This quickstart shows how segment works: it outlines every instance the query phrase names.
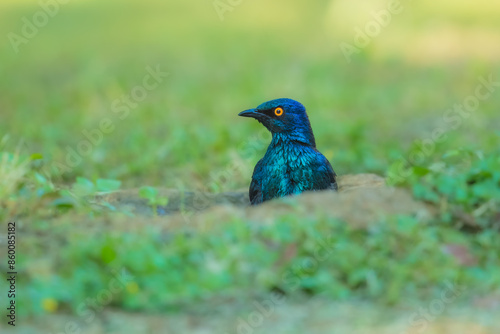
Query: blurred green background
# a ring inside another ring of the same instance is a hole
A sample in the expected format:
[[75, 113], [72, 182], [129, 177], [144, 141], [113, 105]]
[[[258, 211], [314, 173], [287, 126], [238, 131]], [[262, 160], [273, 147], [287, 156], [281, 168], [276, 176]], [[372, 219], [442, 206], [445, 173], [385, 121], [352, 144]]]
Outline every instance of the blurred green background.
[[[268, 233], [281, 244], [301, 238], [317, 238], [306, 227], [318, 225], [318, 231], [342, 230], [345, 223], [326, 218], [308, 223], [289, 216], [263, 232], [241, 231], [238, 226], [251, 226], [251, 222], [226, 222], [208, 235], [185, 238], [179, 233], [172, 244], [156, 238], [155, 222], [128, 216], [114, 208], [95, 208], [87, 199], [96, 192], [145, 187], [202, 190], [218, 192], [247, 188], [254, 165], [264, 153], [270, 137], [258, 123], [236, 117], [238, 112], [271, 99], [287, 96], [306, 105], [319, 149], [328, 157], [338, 174], [374, 173], [390, 177], [402, 157], [407, 159], [436, 129], [447, 128], [446, 138], [417, 164], [412, 161], [404, 167], [412, 171], [412, 178], [392, 182], [411, 191], [414, 197], [438, 208], [437, 219], [424, 224], [414, 217], [389, 217], [387, 221], [399, 223], [378, 226], [384, 233], [345, 231], [337, 242], [358, 245], [345, 254], [363, 254], [367, 248], [380, 255], [380, 262], [359, 262], [344, 271], [354, 277], [325, 279], [335, 261], [303, 285], [306, 294], [325, 295], [326, 300], [369, 301], [367, 309], [423, 298], [446, 279], [462, 279], [480, 295], [499, 290], [498, 240], [500, 92], [495, 91], [452, 130], [444, 119], [446, 112], [475, 93], [481, 78], [500, 80], [500, 3], [492, 1], [400, 1], [402, 12], [379, 24], [372, 14], [388, 9], [387, 1], [320, 0], [315, 2], [265, 1], [239, 1], [81, 0], [50, 7], [55, 13], [28, 38], [22, 34], [28, 20], [44, 9], [34, 1], [4, 0], [0, 3], [0, 30], [4, 37], [0, 45], [0, 178], [0, 217], [3, 221], [18, 220], [20, 228], [19, 255], [23, 312], [36, 320], [48, 314], [74, 314], [82, 300], [97, 293], [108, 282], [107, 263], [119, 258], [118, 266], [145, 279], [128, 286], [109, 305], [119, 310], [149, 312], [182, 312], [204, 299], [211, 306], [214, 298], [223, 298], [222, 305], [238, 304], [238, 296], [269, 291], [276, 287], [279, 273], [274, 272], [268, 258], [274, 251], [255, 245], [255, 233]], [[142, 84], [149, 68], [159, 68], [169, 75], [141, 101], [132, 101], [134, 107], [117, 112], [118, 101]], [[440, 250], [444, 241], [468, 245], [479, 260], [473, 268], [464, 268], [446, 258]], [[104, 118], [112, 128], [71, 167], [64, 171], [70, 150], [79, 150], [88, 133], [100, 128]], [[240, 252], [224, 270], [224, 278], [188, 268], [208, 261], [206, 257], [224, 257], [236, 250]], [[367, 44], [349, 58], [342, 53], [342, 42], [356, 46], [356, 36], [371, 24], [379, 27]], [[472, 233], [465, 232], [452, 208], [458, 208], [481, 226]], [[381, 275], [377, 287], [371, 285], [369, 272], [381, 272], [391, 264], [401, 278]], [[214, 184], [213, 179], [235, 162], [239, 165], [226, 181]], [[399, 245], [384, 245], [390, 233], [410, 233]], [[150, 188], [142, 193], [154, 205], [165, 202]], [[413, 260], [387, 263], [393, 252]], [[252, 270], [236, 268], [246, 258]], [[397, 230], [398, 224], [409, 226], [410, 232]], [[11, 42], [17, 38], [26, 38], [17, 47]], [[454, 160], [443, 160], [443, 156], [459, 156]], [[135, 220], [144, 228], [134, 229]], [[147, 258], [153, 262], [139, 266]], [[426, 251], [414, 253], [420, 246]]]
[[[209, 172], [227, 164], [238, 146], [259, 129], [259, 125], [236, 117], [239, 111], [276, 97], [291, 97], [307, 105], [320, 150], [326, 152], [340, 174], [364, 171], [383, 173], [391, 161], [391, 151], [407, 149], [414, 139], [424, 137], [439, 124], [445, 111], [472, 93], [478, 83], [477, 76], [498, 75], [497, 59], [500, 53], [498, 29], [499, 5], [485, 1], [471, 7], [444, 1], [439, 4], [429, 1], [404, 4], [405, 9], [348, 63], [340, 51], [339, 43], [354, 43], [355, 27], [364, 28], [371, 11], [385, 8], [384, 3], [329, 1], [301, 4], [246, 2], [225, 13], [222, 22], [211, 1], [196, 3], [173, 1], [116, 2], [77, 1], [61, 6], [60, 12], [16, 53], [6, 37], [1, 46], [2, 132], [11, 135], [11, 145], [21, 140], [30, 152], [40, 152], [48, 159], [65, 162], [66, 146], [74, 147], [83, 139], [82, 130], [97, 128], [102, 118], [111, 117], [117, 127], [64, 179], [71, 180], [76, 176], [119, 178], [131, 187], [146, 183], [172, 187], [177, 179], [188, 180], [191, 188], [207, 179]], [[497, 108], [499, 95], [495, 94], [457, 131], [452, 132], [454, 145], [495, 145], [498, 126]], [[146, 66], [159, 67], [171, 75], [122, 121], [111, 110], [113, 101], [142, 83]], [[27, 2], [3, 1], [1, 31], [20, 33], [23, 26], [22, 16], [31, 17], [39, 8]], [[255, 157], [245, 175], [227, 186], [245, 186], [252, 167], [259, 157]]]

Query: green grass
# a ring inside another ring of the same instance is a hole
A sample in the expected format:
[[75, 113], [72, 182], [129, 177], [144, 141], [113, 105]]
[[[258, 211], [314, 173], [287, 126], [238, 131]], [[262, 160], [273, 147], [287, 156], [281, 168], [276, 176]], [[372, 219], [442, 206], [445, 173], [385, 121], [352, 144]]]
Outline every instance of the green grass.
[[[147, 227], [135, 232], [115, 231], [103, 235], [99, 229], [90, 228], [85, 239], [81, 238], [82, 228], [73, 228], [69, 221], [47, 230], [38, 225], [19, 244], [31, 253], [46, 248], [44, 235], [50, 234], [53, 241], [47, 251], [64, 248], [65, 252], [52, 259], [30, 258], [22, 268], [23, 276], [29, 276], [29, 287], [20, 299], [25, 312], [40, 314], [46, 311], [42, 307], [44, 300], [53, 299], [57, 301], [60, 309], [76, 311], [87, 296], [96, 296], [108, 288], [114, 272], [126, 271], [131, 278], [113, 293], [112, 304], [130, 310], [167, 310], [191, 302], [207, 302], [216, 297], [229, 300], [241, 296], [259, 296], [272, 289], [279, 289], [289, 296], [304, 293], [324, 296], [334, 300], [367, 299], [390, 304], [406, 299], [432, 298], [441, 292], [443, 282], [451, 281], [467, 287], [469, 293], [486, 293], [499, 287], [495, 235], [489, 232], [482, 232], [473, 236], [465, 236], [459, 232], [439, 225], [420, 224], [415, 218], [401, 217], [382, 222], [367, 231], [351, 229], [343, 222], [321, 217], [306, 221], [289, 216], [268, 226], [253, 225], [240, 221], [227, 222], [213, 228], [210, 232], [191, 235], [180, 233], [164, 235], [157, 227]], [[469, 245], [474, 255], [481, 255], [476, 266], [464, 269], [442, 250], [443, 245], [449, 243]], [[70, 243], [70, 247], [60, 244], [64, 240]]]
[[[435, 129], [443, 127], [444, 112], [474, 93], [480, 76], [500, 79], [499, 63], [491, 58], [498, 50], [489, 41], [499, 33], [498, 5], [489, 4], [488, 19], [480, 20], [484, 12], [447, 5], [435, 7], [424, 1], [398, 17], [366, 48], [348, 64], [338, 49], [339, 42], [351, 42], [355, 34], [347, 22], [356, 22], [356, 12], [344, 13], [344, 29], [335, 29], [328, 1], [306, 4], [244, 2], [220, 21], [210, 1], [195, 6], [181, 1], [149, 2], [76, 2], [63, 6], [58, 14], [16, 55], [5, 38], [0, 47], [0, 140], [0, 217], [3, 221], [18, 219], [27, 237], [20, 241], [23, 251], [19, 258], [27, 293], [20, 297], [26, 313], [50, 312], [42, 301], [55, 299], [63, 309], [74, 310], [85, 296], [97, 294], [107, 282], [108, 261], [136, 275], [137, 283], [120, 292], [113, 305], [131, 309], [162, 309], [170, 303], [251, 292], [255, 283], [259, 292], [275, 288], [291, 292], [279, 284], [280, 277], [309, 256], [319, 232], [334, 231], [341, 256], [329, 258], [311, 273], [299, 273], [301, 290], [336, 298], [370, 298], [388, 303], [403, 299], [403, 292], [421, 297], [445, 279], [457, 279], [470, 286], [479, 285], [478, 293], [499, 288], [500, 282], [490, 279], [498, 269], [498, 246], [492, 241], [498, 231], [498, 154], [500, 92], [493, 92], [421, 162], [402, 165], [412, 176], [394, 183], [411, 189], [416, 197], [438, 207], [440, 220], [421, 224], [412, 217], [393, 217], [374, 225], [374, 231], [356, 231], [326, 217], [306, 222], [287, 217], [270, 227], [255, 228], [249, 222], [229, 221], [209, 233], [186, 237], [182, 234], [172, 236], [172, 244], [165, 244], [154, 225], [137, 233], [106, 224], [122, 213], [92, 203], [88, 196], [115, 188], [161, 187], [226, 191], [247, 187], [254, 164], [262, 157], [270, 137], [258, 123], [237, 117], [238, 112], [275, 97], [291, 97], [306, 104], [320, 150], [329, 158], [338, 174], [369, 172], [390, 176], [416, 150], [415, 141], [428, 140]], [[113, 110], [113, 102], [142, 83], [147, 67], [158, 66], [170, 75], [122, 120]], [[484, 36], [473, 48], [443, 40], [444, 51], [436, 55], [432, 49], [417, 49], [413, 41], [429, 41], [429, 14], [455, 33]], [[53, 163], [65, 163], [69, 148], [76, 149], [85, 138], [81, 131], [98, 129], [105, 118], [115, 127], [73, 168], [62, 174]], [[6, 2], [0, 5], [0, 32], [21, 31], [23, 16], [31, 17], [39, 8], [25, 3]], [[479, 260], [475, 267], [464, 269], [442, 254], [442, 243], [467, 243]], [[273, 264], [277, 253], [264, 242], [269, 239], [283, 245], [302, 239], [295, 257], [278, 268]], [[469, 234], [453, 223], [457, 213], [478, 219], [481, 228]], [[213, 178], [229, 169], [236, 160], [238, 167], [228, 181], [211, 188]], [[226, 262], [209, 267], [197, 265], [226, 254], [237, 254]], [[147, 188], [153, 206], [163, 201], [151, 188]], [[222, 275], [209, 271], [221, 265]]]
[[[267, 13], [261, 19], [270, 26], [237, 22], [245, 17], [249, 4], [239, 6], [221, 23], [209, 4], [191, 9], [175, 1], [161, 5], [151, 0], [145, 5], [134, 5], [120, 15], [112, 15], [117, 5], [112, 2], [102, 6], [94, 2], [62, 6], [60, 13], [15, 55], [6, 42], [1, 49], [0, 64], [3, 73], [0, 88], [6, 93], [2, 103], [4, 121], [0, 125], [0, 132], [9, 134], [11, 148], [23, 140], [25, 154], [41, 153], [47, 161], [65, 161], [66, 146], [74, 148], [83, 139], [82, 130], [96, 129], [103, 118], [111, 118], [115, 127], [81, 164], [63, 176], [63, 181], [72, 181], [76, 176], [118, 178], [128, 186], [140, 186], [144, 183], [172, 187], [176, 186], [175, 180], [192, 180], [187, 186], [192, 188], [207, 182], [209, 172], [223, 168], [231, 161], [238, 148], [260, 129], [258, 124], [236, 117], [239, 111], [272, 98], [286, 96], [302, 101], [308, 109], [320, 150], [325, 152], [340, 173], [367, 171], [383, 173], [396, 153], [406, 150], [414, 139], [427, 136], [446, 110], [473, 92], [479, 75], [500, 77], [497, 67], [485, 62], [440, 64], [426, 66], [406, 64], [395, 55], [384, 61], [370, 59], [377, 45], [368, 48], [349, 65], [338, 51], [337, 44], [348, 37], [318, 37], [319, 27], [296, 21], [297, 9], [288, 8], [283, 15], [270, 22]], [[476, 114], [455, 132], [447, 142], [448, 147], [470, 146], [490, 149], [498, 138], [494, 121], [500, 93], [482, 103]], [[146, 66], [157, 66], [171, 74], [122, 121], [112, 111], [112, 102], [142, 83]], [[22, 25], [19, 16], [32, 14], [36, 8], [11, 7], [12, 16], [4, 10], [3, 29], [19, 32]], [[253, 165], [260, 158], [258, 153], [248, 160], [249, 169], [231, 186], [245, 186]], [[320, 15], [320, 5], [300, 9], [307, 15]], [[275, 32], [274, 38], [267, 38], [270, 30]], [[417, 30], [409, 36], [418, 36]]]

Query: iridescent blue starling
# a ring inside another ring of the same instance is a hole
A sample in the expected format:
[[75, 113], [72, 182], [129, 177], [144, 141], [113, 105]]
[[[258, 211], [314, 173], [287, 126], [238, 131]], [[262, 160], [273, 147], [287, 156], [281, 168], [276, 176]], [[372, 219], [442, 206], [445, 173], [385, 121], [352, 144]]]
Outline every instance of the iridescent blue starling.
[[250, 201], [252, 205], [258, 204], [271, 199], [309, 191], [330, 189], [337, 190], [336, 175], [330, 163], [316, 148], [315, 140], [305, 107], [300, 103], [291, 99], [284, 98], [269, 101], [262, 104], [256, 108], [242, 111], [239, 116], [255, 118], [272, 133], [272, 140], [264, 156], [257, 164], [254, 170], [249, 191]]

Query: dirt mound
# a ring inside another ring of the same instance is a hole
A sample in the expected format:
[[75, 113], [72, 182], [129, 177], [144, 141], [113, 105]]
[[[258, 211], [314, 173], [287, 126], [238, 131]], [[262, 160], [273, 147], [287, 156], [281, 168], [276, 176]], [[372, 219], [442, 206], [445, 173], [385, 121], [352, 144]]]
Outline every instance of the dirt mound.
[[[159, 189], [160, 196], [169, 198], [168, 206], [158, 208], [158, 214], [164, 217], [156, 217], [155, 221], [163, 221], [168, 220], [171, 227], [188, 221], [200, 227], [211, 222], [217, 222], [242, 218], [260, 223], [271, 223], [275, 218], [291, 213], [305, 217], [318, 216], [324, 216], [342, 219], [354, 226], [363, 227], [388, 215], [401, 214], [416, 215], [422, 219], [426, 219], [432, 216], [432, 208], [414, 199], [409, 192], [403, 189], [387, 187], [384, 178], [373, 174], [358, 174], [339, 177], [339, 192], [326, 191], [310, 192], [267, 202], [257, 206], [250, 206], [246, 190], [216, 194], [202, 192], [182, 191], [170, 189]], [[131, 189], [100, 196], [100, 200], [106, 201], [121, 210], [127, 211], [139, 216], [154, 216], [153, 208], [148, 205], [146, 200], [139, 198], [138, 189]]]

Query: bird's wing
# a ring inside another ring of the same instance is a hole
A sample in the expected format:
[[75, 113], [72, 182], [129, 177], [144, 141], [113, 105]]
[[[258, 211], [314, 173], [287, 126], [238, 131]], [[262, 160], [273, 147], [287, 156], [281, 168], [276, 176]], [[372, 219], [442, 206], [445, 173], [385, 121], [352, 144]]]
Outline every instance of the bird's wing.
[[317, 169], [317, 174], [320, 179], [319, 181], [323, 184], [329, 184], [328, 189], [338, 190], [338, 186], [336, 180], [336, 174], [333, 168], [328, 160], [318, 150], [317, 152], [318, 157], [317, 162], [318, 162]]
[[249, 190], [249, 196], [251, 204], [254, 205], [259, 204], [263, 202], [262, 184], [263, 172], [263, 159], [261, 159], [257, 164], [254, 170], [252, 177], [252, 179]]

